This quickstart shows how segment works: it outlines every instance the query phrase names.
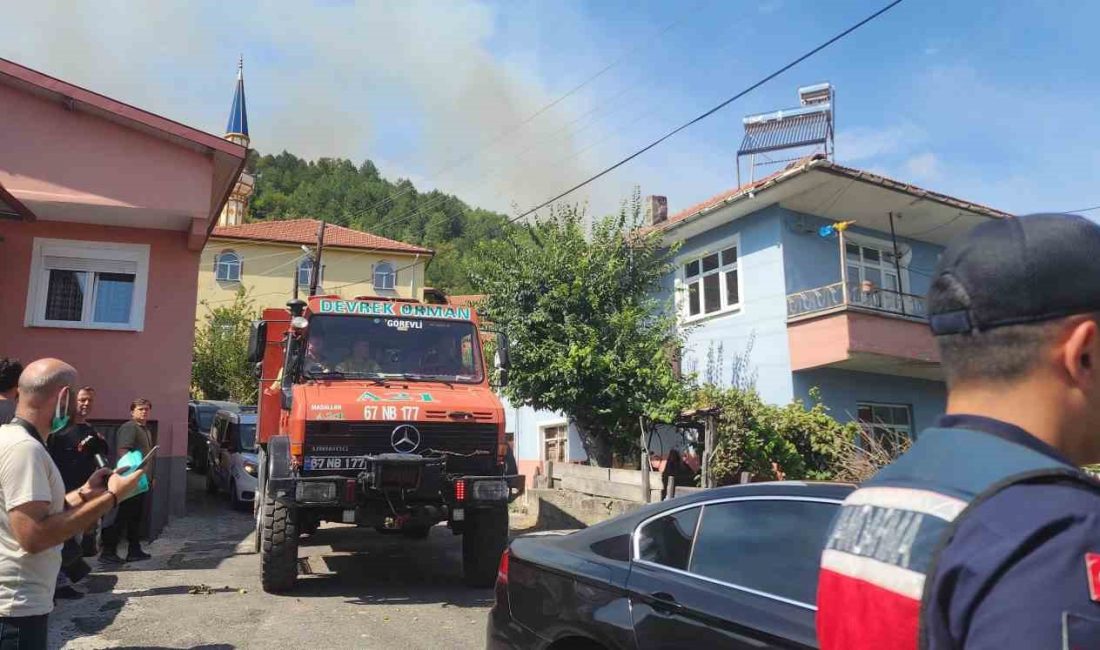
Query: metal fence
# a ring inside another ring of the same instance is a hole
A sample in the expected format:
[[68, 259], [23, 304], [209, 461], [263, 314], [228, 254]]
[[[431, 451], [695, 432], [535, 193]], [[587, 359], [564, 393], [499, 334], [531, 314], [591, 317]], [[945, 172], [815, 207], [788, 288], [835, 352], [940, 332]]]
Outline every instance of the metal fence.
[[829, 285], [805, 290], [787, 296], [787, 312], [788, 319], [849, 306], [923, 319], [927, 317], [924, 297], [881, 288], [869, 288], [858, 283], [850, 283], [845, 292], [843, 283], [838, 282]]

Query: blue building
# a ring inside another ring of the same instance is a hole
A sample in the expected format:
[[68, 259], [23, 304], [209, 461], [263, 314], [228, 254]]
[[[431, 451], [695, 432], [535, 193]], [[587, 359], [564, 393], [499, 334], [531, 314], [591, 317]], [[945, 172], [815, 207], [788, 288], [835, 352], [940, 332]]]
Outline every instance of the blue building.
[[[661, 231], [666, 245], [678, 245], [674, 271], [664, 282], [663, 297], [677, 313], [687, 341], [681, 370], [718, 385], [752, 384], [766, 401], [782, 405], [796, 399], [808, 402], [815, 387], [834, 417], [911, 435], [931, 424], [945, 408], [945, 387], [936, 349], [926, 324], [925, 299], [937, 259], [948, 241], [985, 220], [1012, 216], [994, 209], [838, 164], [819, 154], [802, 159], [769, 176], [721, 194], [666, 218], [661, 197], [654, 197], [648, 225]], [[550, 457], [572, 461], [585, 459], [575, 432], [562, 415], [509, 408], [509, 431], [514, 434], [517, 457], [526, 470]]]
[[986, 219], [1010, 217], [1007, 213], [835, 163], [817, 154], [801, 160], [768, 177], [714, 197], [662, 221], [658, 210], [650, 210], [667, 244], [678, 244], [675, 272], [666, 280], [665, 291], [688, 335], [682, 368], [716, 384], [753, 383], [763, 399], [777, 404], [799, 399], [806, 401], [815, 387], [834, 417], [911, 434], [931, 424], [945, 407], [945, 388], [937, 353], [927, 327], [924, 301], [938, 257], [948, 241]]

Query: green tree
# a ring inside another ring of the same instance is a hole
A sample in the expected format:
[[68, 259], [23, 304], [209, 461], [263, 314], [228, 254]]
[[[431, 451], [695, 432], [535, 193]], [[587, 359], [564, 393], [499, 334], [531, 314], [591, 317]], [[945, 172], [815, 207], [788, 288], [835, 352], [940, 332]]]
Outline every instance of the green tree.
[[244, 404], [254, 404], [257, 396], [258, 383], [253, 374], [253, 367], [247, 360], [247, 348], [250, 332], [250, 325], [255, 315], [253, 304], [242, 288], [231, 305], [212, 308], [204, 302], [206, 313], [204, 321], [196, 332], [193, 354], [192, 377], [192, 390], [198, 396], [205, 399], [228, 400]]
[[478, 292], [487, 295], [480, 307], [488, 320], [508, 334], [511, 341], [511, 369], [505, 395], [515, 403], [565, 412], [575, 423], [591, 463], [609, 467], [615, 452], [624, 454], [638, 450], [639, 415], [657, 421], [671, 421], [686, 401], [686, 392], [672, 369], [671, 356], [681, 343], [671, 308], [658, 299], [665, 276], [670, 272], [671, 251], [662, 249], [659, 234], [640, 230], [640, 201], [637, 195], [617, 215], [596, 221], [586, 238], [584, 210], [569, 206], [553, 208], [549, 219], [487, 242], [479, 248], [470, 276]]

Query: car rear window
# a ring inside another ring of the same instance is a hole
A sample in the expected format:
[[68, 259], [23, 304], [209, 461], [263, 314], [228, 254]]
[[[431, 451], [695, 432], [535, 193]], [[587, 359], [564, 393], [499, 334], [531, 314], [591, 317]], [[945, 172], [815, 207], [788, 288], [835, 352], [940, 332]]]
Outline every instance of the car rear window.
[[837, 511], [838, 504], [793, 500], [761, 500], [722, 503], [705, 506], [691, 558], [689, 571], [699, 575], [808, 604], [815, 603], [820, 557], [830, 525]]
[[696, 507], [671, 514], [649, 522], [639, 532], [639, 540], [638, 545], [639, 559], [678, 569], [686, 569], [691, 553], [693, 537], [701, 508]]

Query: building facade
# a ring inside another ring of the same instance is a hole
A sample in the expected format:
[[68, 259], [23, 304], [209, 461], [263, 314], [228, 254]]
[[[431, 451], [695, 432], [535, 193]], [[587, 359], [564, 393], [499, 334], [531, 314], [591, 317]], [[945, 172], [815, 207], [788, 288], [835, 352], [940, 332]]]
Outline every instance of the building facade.
[[[651, 227], [660, 231], [667, 246], [678, 245], [673, 272], [663, 282], [661, 301], [676, 312], [686, 340], [680, 368], [702, 382], [755, 388], [766, 401], [779, 405], [800, 399], [808, 405], [816, 394], [838, 421], [858, 421], [871, 433], [893, 432], [911, 436], [933, 423], [945, 408], [946, 391], [937, 352], [927, 326], [924, 302], [938, 258], [948, 241], [985, 220], [1011, 217], [1004, 212], [838, 164], [820, 156], [809, 156], [763, 179], [718, 195], [666, 219], [662, 210], [651, 210]], [[509, 410], [508, 425], [520, 465], [529, 475], [547, 460], [582, 461], [586, 458], [578, 437], [563, 415], [515, 407]], [[676, 446], [678, 436], [665, 434], [658, 444], [664, 452]]]
[[142, 396], [153, 401], [152, 426], [160, 449], [150, 522], [154, 532], [185, 507], [187, 423], [196, 280], [201, 251], [243, 166], [247, 150], [242, 146], [0, 58], [0, 246], [0, 332], [0, 355], [28, 361], [55, 356], [77, 367], [81, 382], [98, 390], [92, 423], [109, 435], [128, 418], [131, 400]]
[[682, 370], [719, 385], [750, 382], [765, 400], [779, 405], [796, 399], [809, 403], [813, 389], [838, 420], [857, 420], [870, 429], [891, 430], [913, 436], [944, 411], [946, 393], [937, 352], [927, 325], [924, 299], [940, 254], [948, 241], [986, 219], [1007, 218], [1010, 214], [811, 156], [753, 184], [724, 193], [654, 225], [662, 231], [666, 243], [679, 243], [674, 273], [666, 279], [664, 296], [677, 312], [687, 337]]
[[[293, 297], [296, 285], [300, 296], [308, 295], [313, 267], [312, 257], [302, 247], [315, 248], [321, 222], [313, 219], [256, 222], [235, 226], [220, 226], [214, 229], [204, 252], [198, 275], [198, 303], [196, 317], [201, 321], [208, 309], [231, 304], [239, 291], [244, 290], [257, 308], [284, 304]], [[365, 296], [421, 299], [423, 293], [426, 267], [434, 255], [431, 250], [331, 224], [325, 224], [325, 243], [318, 282], [318, 291], [347, 298]]]

